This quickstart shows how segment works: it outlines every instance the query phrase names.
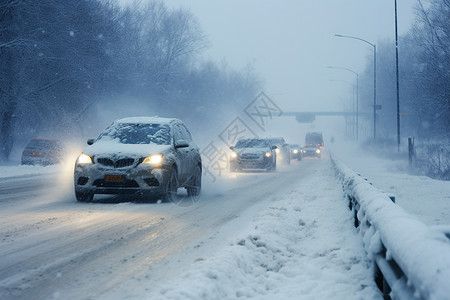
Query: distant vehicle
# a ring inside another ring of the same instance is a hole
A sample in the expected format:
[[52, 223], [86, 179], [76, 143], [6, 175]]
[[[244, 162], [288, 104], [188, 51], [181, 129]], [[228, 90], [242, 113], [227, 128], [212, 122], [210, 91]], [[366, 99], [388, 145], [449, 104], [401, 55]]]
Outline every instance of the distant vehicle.
[[302, 159], [302, 155], [301, 148], [298, 144], [291, 144], [289, 145], [290, 149], [290, 154], [291, 159], [296, 159], [300, 161]]
[[50, 165], [57, 164], [61, 162], [63, 157], [63, 147], [59, 141], [48, 139], [32, 139], [27, 145], [24, 149], [22, 153], [21, 162], [24, 165], [41, 165], [45, 166]]
[[268, 139], [272, 145], [276, 145], [277, 147], [276, 151], [277, 155], [277, 159], [279, 162], [283, 162], [286, 164], [290, 164], [290, 150], [289, 145], [288, 145], [283, 137], [276, 137], [274, 138], [268, 138]]
[[76, 200], [85, 202], [92, 201], [94, 194], [120, 194], [125, 193], [141, 195], [160, 196], [165, 201], [170, 201], [176, 196], [178, 187], [185, 187], [189, 196], [196, 196], [200, 194], [201, 186], [202, 167], [199, 149], [193, 141], [191, 134], [183, 122], [177, 119], [153, 117], [137, 117], [117, 120], [104, 130], [96, 140], [88, 140], [88, 146], [78, 158], [75, 165], [74, 179]]
[[245, 169], [264, 169], [267, 171], [275, 171], [277, 162], [276, 157], [277, 156], [276, 151], [277, 147], [273, 145], [266, 139], [240, 139], [235, 146], [229, 147], [232, 151], [230, 159], [230, 171], [233, 172], [239, 171]]
[[305, 157], [314, 157], [321, 158], [321, 150], [319, 146], [315, 145], [308, 145], [302, 148], [302, 156]]
[[322, 133], [320, 132], [308, 132], [305, 137], [305, 146], [312, 145], [318, 146], [319, 147], [323, 149], [324, 145]]

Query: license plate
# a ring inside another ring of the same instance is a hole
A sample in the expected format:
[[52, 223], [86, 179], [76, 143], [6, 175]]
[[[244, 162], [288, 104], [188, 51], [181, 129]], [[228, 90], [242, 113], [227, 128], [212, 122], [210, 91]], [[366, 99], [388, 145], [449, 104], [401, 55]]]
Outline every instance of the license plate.
[[121, 175], [105, 175], [105, 179], [106, 181], [121, 182], [125, 181], [125, 177]]

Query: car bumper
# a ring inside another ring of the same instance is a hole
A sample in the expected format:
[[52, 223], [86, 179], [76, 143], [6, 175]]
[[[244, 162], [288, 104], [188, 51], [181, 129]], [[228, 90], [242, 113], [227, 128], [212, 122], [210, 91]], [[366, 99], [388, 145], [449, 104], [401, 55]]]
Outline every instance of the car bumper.
[[119, 169], [102, 167], [96, 164], [91, 164], [82, 166], [76, 166], [74, 174], [75, 191], [78, 193], [91, 194], [155, 194], [164, 193], [169, 174], [168, 169], [163, 167], [156, 168], [140, 165], [136, 167]]
[[269, 168], [273, 166], [273, 160], [271, 159], [262, 158], [258, 159], [238, 159], [230, 162], [240, 169], [265, 169]]
[[321, 156], [320, 152], [319, 154], [315, 152], [305, 152], [301, 155], [304, 157], [319, 157]]

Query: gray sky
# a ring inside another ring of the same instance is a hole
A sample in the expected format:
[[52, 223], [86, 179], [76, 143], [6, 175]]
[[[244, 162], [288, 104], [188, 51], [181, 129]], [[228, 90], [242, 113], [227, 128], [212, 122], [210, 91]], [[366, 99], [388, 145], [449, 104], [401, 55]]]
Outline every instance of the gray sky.
[[[265, 91], [286, 110], [298, 110], [302, 109], [321, 110], [325, 107], [331, 110], [341, 110], [344, 97], [351, 97], [351, 86], [341, 82], [333, 82], [329, 79], [340, 79], [352, 82], [355, 77], [352, 73], [341, 70], [326, 69], [326, 65], [349, 68], [362, 73], [366, 60], [373, 57], [372, 46], [356, 40], [334, 37], [334, 33], [360, 37], [376, 44], [381, 40], [390, 39], [394, 40], [394, 0], [240, 0], [164, 0], [169, 7], [187, 7], [198, 19], [202, 28], [210, 40], [211, 46], [203, 55], [205, 59], [212, 59], [219, 62], [224, 60], [234, 68], [243, 68], [250, 62], [265, 80]], [[413, 19], [416, 0], [398, 0], [399, 35], [406, 32], [409, 28]]]

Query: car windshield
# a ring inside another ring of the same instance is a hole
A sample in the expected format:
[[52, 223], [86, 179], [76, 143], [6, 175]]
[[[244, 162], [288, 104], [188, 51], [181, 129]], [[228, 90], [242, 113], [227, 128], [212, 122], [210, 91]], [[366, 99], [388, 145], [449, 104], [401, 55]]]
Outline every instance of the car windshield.
[[318, 144], [323, 143], [323, 141], [322, 134], [318, 133], [308, 133], [305, 138], [305, 143], [308, 144]]
[[171, 141], [170, 127], [165, 124], [160, 124], [122, 123], [114, 124], [109, 127], [102, 133], [98, 139], [99, 141], [112, 140], [118, 141], [119, 143], [126, 144], [146, 144], [169, 145]]
[[243, 139], [241, 140], [240, 140], [236, 143], [235, 148], [264, 148], [269, 147], [269, 143], [265, 140], [257, 139]]
[[274, 144], [282, 144], [283, 143], [282, 140], [278, 139], [271, 139], [270, 141]]

